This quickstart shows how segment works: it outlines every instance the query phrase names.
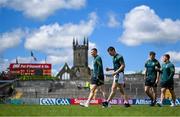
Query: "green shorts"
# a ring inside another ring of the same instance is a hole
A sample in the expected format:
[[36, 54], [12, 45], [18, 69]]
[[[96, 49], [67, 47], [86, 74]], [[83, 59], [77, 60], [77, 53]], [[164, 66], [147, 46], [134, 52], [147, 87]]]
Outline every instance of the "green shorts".
[[156, 85], [155, 81], [150, 80], [146, 79], [145, 82], [145, 86], [153, 87], [157, 87], [157, 83]]
[[168, 88], [166, 89], [174, 90], [174, 83], [172, 82], [165, 81], [160, 83], [161, 88]]
[[98, 78], [96, 77], [92, 77], [91, 80], [91, 84], [96, 84], [94, 85], [100, 86], [104, 84], [104, 76], [99, 77]]

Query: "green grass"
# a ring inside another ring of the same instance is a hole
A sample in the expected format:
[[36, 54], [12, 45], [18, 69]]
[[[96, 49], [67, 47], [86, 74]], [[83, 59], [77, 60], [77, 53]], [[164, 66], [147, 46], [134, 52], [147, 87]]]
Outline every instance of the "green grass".
[[126, 108], [122, 106], [113, 106], [110, 108], [101, 108], [101, 106], [99, 105], [95, 106], [91, 106], [88, 108], [84, 108], [77, 105], [77, 106], [51, 106], [31, 105], [8, 105], [0, 104], [0, 116], [180, 116], [180, 106], [176, 107], [173, 108], [168, 106], [162, 107], [150, 107], [147, 105], [132, 105], [132, 107], [128, 108]]

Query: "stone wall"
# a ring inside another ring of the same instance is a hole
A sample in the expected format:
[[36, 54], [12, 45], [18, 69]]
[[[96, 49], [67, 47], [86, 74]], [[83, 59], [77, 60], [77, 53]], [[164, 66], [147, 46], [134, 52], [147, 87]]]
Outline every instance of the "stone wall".
[[[75, 80], [77, 81], [20, 81], [17, 83], [17, 87], [16, 90], [22, 92], [23, 92], [23, 97], [32, 98], [52, 97], [57, 98], [63, 97], [68, 98], [74, 98], [83, 97], [87, 97], [89, 93], [89, 88], [85, 87], [85, 81]], [[126, 76], [126, 79], [125, 90], [127, 94], [130, 98], [145, 98], [147, 97], [145, 93], [144, 92], [144, 81], [142, 77], [143, 76], [134, 75], [136, 76], [132, 75], [130, 76]], [[179, 79], [175, 79], [175, 92], [177, 97], [180, 97], [180, 79], [178, 78]], [[111, 89], [112, 79], [113, 78], [106, 80], [105, 85], [106, 91], [109, 96], [109, 94]], [[160, 87], [158, 84], [158, 98], [160, 95]], [[102, 97], [102, 94], [99, 92], [97, 92], [97, 97]], [[120, 91], [117, 91], [116, 97], [120, 97]]]

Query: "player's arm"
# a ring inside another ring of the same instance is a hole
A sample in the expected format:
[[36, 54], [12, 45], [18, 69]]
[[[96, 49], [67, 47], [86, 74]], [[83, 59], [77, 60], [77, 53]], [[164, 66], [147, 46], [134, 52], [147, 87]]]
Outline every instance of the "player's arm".
[[155, 82], [157, 85], [160, 79], [160, 69], [161, 67], [159, 62], [157, 62], [157, 66], [154, 67], [156, 67], [155, 70], [157, 67], [158, 71], [157, 69], [157, 75], [156, 82]]
[[112, 74], [113, 76], [123, 71], [125, 67], [125, 64], [121, 64], [121, 66], [119, 67], [120, 68], [113, 72], [115, 73]]
[[147, 77], [147, 65], [148, 61], [146, 61], [144, 66], [145, 68], [144, 81]]
[[160, 72], [157, 72], [157, 77], [155, 82], [157, 85], [160, 79]]
[[162, 72], [162, 70], [160, 65], [159, 62], [157, 66], [155, 66], [155, 70], [160, 73], [159, 74], [163, 73]]
[[97, 59], [98, 68], [98, 72], [97, 70], [98, 79], [99, 77], [101, 73], [100, 74], [101, 70], [100, 70], [102, 67], [102, 63], [100, 59], [98, 61]]
[[144, 81], [146, 79], [147, 73], [147, 68], [145, 68]]
[[97, 72], [99, 76], [100, 73], [100, 69], [102, 66], [100, 62], [101, 61], [97, 61], [98, 67], [98, 71]]

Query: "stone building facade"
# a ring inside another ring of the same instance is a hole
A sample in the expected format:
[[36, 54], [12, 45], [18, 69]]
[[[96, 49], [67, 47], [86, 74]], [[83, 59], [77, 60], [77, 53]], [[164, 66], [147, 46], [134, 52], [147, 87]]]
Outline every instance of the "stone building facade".
[[72, 68], [69, 67], [67, 63], [65, 63], [64, 67], [60, 70], [56, 77], [57, 77], [63, 80], [70, 80], [68, 79], [75, 80], [86, 80], [90, 78], [91, 71], [88, 65], [88, 55], [89, 43], [87, 38], [84, 38], [83, 43], [84, 44], [80, 44], [79, 45], [78, 40], [73, 39], [73, 64]]

